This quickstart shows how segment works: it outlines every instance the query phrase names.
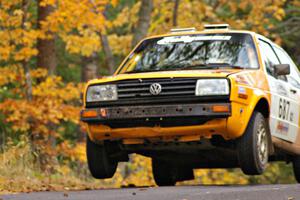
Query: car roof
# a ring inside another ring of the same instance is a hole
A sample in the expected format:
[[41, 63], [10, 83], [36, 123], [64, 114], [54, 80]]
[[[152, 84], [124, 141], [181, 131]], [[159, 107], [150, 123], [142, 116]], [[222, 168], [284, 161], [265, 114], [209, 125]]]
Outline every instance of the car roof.
[[[260, 34], [256, 33], [252, 31], [245, 30], [241, 30], [223, 29], [213, 29], [197, 31], [197, 30], [193, 28], [189, 28], [187, 29], [182, 29], [185, 30], [181, 32], [179, 31], [166, 33], [164, 34], [160, 34], [147, 37], [143, 40], [158, 38], [162, 37], [175, 36], [191, 35], [208, 34], [214, 34], [233, 33], [237, 33], [248, 34], [255, 38], [264, 40], [265, 41], [278, 48], [282, 49], [282, 47], [281, 47], [266, 37]], [[189, 29], [192, 31], [185, 31]], [[179, 28], [178, 30], [180, 30]]]
[[255, 37], [256, 33], [252, 31], [240, 30], [222, 29], [218, 29], [220, 30], [211, 30], [193, 31], [189, 31], [175, 32], [171, 32], [163, 34], [156, 35], [147, 37], [144, 39], [150, 39], [162, 37], [175, 36], [190, 35], [207, 34], [214, 34], [231, 33], [240, 33], [249, 34]]
[[[175, 29], [171, 29], [171, 31], [167, 33], [163, 34], [160, 34], [147, 37], [144, 39], [149, 39], [163, 37], [174, 36], [189, 35], [208, 34], [213, 34], [232, 33], [238, 33], [249, 34], [254, 37], [256, 37], [265, 41], [272, 44], [273, 45], [278, 47], [281, 48], [280, 46], [276, 44], [272, 41], [266, 37], [260, 34], [256, 33], [252, 31], [244, 30], [236, 30], [227, 28], [223, 29], [224, 28], [218, 29], [206, 29], [199, 31], [198, 31], [194, 28], [177, 28]], [[174, 30], [176, 30], [175, 32], [171, 32]]]

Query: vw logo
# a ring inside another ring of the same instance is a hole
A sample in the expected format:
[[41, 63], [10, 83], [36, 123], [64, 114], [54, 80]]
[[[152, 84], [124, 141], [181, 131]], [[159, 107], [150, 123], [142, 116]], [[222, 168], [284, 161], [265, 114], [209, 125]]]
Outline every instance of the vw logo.
[[154, 83], [150, 85], [150, 93], [153, 95], [159, 95], [160, 94], [162, 90], [162, 86], [158, 83]]

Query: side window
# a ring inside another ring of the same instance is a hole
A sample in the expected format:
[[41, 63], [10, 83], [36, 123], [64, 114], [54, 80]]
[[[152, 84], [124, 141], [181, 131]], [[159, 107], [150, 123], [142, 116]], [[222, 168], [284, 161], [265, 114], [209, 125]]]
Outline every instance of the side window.
[[284, 50], [277, 47], [274, 47], [274, 49], [280, 60], [281, 64], [289, 64], [291, 72], [290, 73], [287, 77], [288, 82], [295, 87], [300, 88], [300, 74], [296, 66], [292, 60]]
[[275, 77], [274, 74], [274, 65], [279, 64], [281, 64], [280, 63], [277, 57], [272, 48], [268, 43], [261, 40], [260, 39], [259, 44], [260, 50], [263, 58], [264, 64], [265, 62], [266, 69], [268, 74]]

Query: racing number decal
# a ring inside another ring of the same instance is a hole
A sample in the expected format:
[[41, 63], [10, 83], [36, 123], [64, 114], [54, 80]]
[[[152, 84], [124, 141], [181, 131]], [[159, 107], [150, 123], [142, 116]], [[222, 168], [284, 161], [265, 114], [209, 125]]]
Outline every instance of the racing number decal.
[[270, 126], [272, 135], [276, 136], [283, 139], [291, 142], [295, 142], [297, 137], [298, 131], [298, 127], [299, 115], [297, 102], [293, 101], [293, 99], [291, 98], [287, 98], [284, 96], [274, 95], [272, 99], [274, 104], [273, 103], [274, 108], [275, 108], [271, 114]]
[[290, 114], [290, 102], [288, 100], [280, 98], [279, 100], [279, 104], [278, 117], [283, 120], [293, 121], [292, 116]]

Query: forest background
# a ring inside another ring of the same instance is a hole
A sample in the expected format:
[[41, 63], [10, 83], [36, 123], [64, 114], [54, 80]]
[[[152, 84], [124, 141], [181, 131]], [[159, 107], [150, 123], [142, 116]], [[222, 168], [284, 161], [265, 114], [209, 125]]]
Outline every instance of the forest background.
[[[87, 169], [85, 154], [85, 129], [78, 119], [81, 106], [80, 94], [86, 81], [106, 75], [111, 75], [130, 50], [139, 41], [146, 36], [168, 32], [172, 27], [195, 27], [200, 31], [204, 24], [219, 23], [229, 23], [233, 29], [252, 30], [268, 37], [283, 47], [300, 66], [300, 0], [155, 0], [0, 0], [0, 189], [0, 193], [9, 192], [25, 192], [45, 190], [89, 189], [104, 187], [153, 186], [154, 182], [151, 172], [151, 159], [133, 154], [131, 163], [120, 164], [116, 174], [112, 179], [99, 181], [92, 179]], [[291, 166], [284, 163], [270, 164], [263, 176], [256, 177], [244, 176], [239, 169], [223, 170], [195, 170], [196, 179], [178, 184], [244, 184], [267, 183], [290, 183], [294, 182]]]

